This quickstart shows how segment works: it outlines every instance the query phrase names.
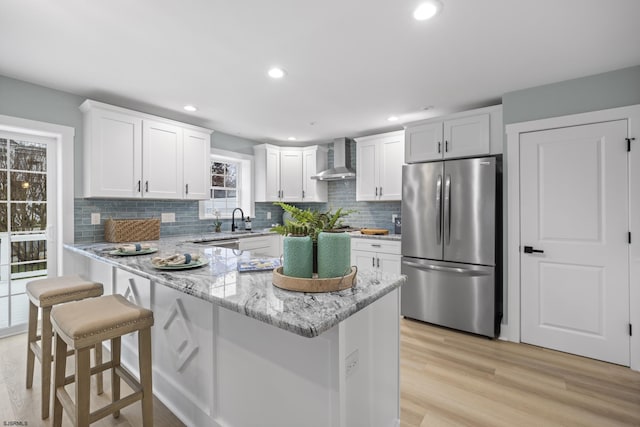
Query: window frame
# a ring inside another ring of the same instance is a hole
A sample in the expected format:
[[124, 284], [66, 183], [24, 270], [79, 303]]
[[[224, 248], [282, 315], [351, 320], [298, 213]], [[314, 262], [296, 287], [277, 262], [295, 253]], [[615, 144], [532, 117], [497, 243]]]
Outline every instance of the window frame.
[[[240, 166], [236, 176], [237, 182], [236, 190], [240, 200], [239, 207], [242, 209], [245, 216], [254, 217], [254, 197], [253, 170], [254, 157], [247, 154], [213, 148], [211, 148], [210, 161], [236, 163]], [[199, 219], [215, 219], [214, 215], [205, 213], [205, 203], [214, 199], [210, 198], [199, 202]], [[210, 195], [212, 195], [212, 191], [211, 171], [209, 170], [208, 175]], [[231, 214], [221, 215], [219, 219], [231, 219]]]

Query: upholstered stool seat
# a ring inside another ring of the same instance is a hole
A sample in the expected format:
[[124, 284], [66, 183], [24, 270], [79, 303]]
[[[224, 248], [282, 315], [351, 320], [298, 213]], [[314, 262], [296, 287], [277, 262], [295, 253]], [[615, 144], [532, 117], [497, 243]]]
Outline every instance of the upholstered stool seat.
[[[86, 426], [110, 414], [117, 418], [120, 409], [141, 399], [142, 403], [143, 426], [151, 426], [153, 422], [152, 415], [151, 342], [150, 329], [154, 322], [153, 312], [130, 302], [120, 295], [109, 295], [62, 305], [54, 307], [51, 312], [51, 323], [56, 336], [56, 350], [54, 388], [54, 427], [61, 426], [63, 408], [71, 417], [77, 426]], [[89, 384], [90, 376], [111, 368], [112, 403], [90, 414]], [[138, 331], [138, 346], [140, 381], [136, 380], [120, 363], [121, 336]], [[98, 343], [111, 339], [111, 361], [91, 368], [89, 361], [89, 350]], [[67, 354], [67, 347], [73, 349], [76, 359], [75, 375], [65, 377], [66, 358], [61, 355]], [[120, 400], [120, 379], [124, 380], [133, 390], [132, 394]], [[75, 403], [70, 397], [64, 387], [75, 381]]]
[[[103, 295], [103, 285], [78, 275], [67, 275], [30, 281], [26, 286], [26, 293], [29, 299], [28, 341], [27, 358], [26, 387], [31, 388], [33, 383], [34, 361], [37, 356], [41, 364], [41, 415], [42, 419], [48, 418], [50, 401], [52, 351], [51, 353], [52, 333], [50, 318], [50, 312], [54, 305]], [[41, 335], [37, 335], [38, 308], [42, 308], [42, 322]], [[101, 363], [101, 344], [95, 347], [95, 354], [96, 364]], [[97, 377], [97, 384], [98, 394], [102, 393], [102, 375]]]

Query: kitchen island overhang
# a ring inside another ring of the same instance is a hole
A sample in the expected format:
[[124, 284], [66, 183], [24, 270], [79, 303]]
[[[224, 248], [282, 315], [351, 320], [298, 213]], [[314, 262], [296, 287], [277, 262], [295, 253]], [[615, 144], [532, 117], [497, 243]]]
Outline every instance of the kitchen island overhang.
[[[237, 261], [252, 258], [250, 253], [220, 248], [203, 248], [175, 239], [162, 239], [158, 244], [160, 254], [198, 251], [209, 261], [209, 265], [193, 270], [168, 272], [157, 270], [150, 263], [151, 256], [115, 257], [104, 252], [114, 244], [66, 245], [67, 254], [77, 259], [78, 271], [105, 282], [105, 288], [128, 296], [153, 310], [159, 320], [153, 331], [154, 393], [180, 418], [188, 425], [235, 426], [261, 425], [296, 426], [389, 426], [399, 423], [399, 288], [405, 277], [377, 272], [359, 272], [355, 286], [348, 290], [323, 294], [311, 294], [286, 291], [271, 285], [271, 272], [238, 273], [236, 267]], [[123, 360], [135, 361], [135, 354], [123, 355]]]

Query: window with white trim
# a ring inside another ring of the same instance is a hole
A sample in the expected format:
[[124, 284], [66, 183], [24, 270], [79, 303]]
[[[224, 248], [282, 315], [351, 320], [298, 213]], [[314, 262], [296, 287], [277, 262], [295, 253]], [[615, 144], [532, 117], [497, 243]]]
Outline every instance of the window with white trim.
[[240, 207], [246, 216], [253, 216], [252, 183], [251, 171], [252, 167], [252, 156], [220, 150], [212, 149], [210, 165], [210, 200], [200, 201], [200, 219], [214, 219], [217, 210], [220, 218], [231, 218], [232, 212], [235, 208]]

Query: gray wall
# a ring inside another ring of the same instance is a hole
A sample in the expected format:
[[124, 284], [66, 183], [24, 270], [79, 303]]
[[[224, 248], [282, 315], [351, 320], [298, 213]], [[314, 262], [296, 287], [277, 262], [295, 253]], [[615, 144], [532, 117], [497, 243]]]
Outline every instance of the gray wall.
[[[74, 167], [74, 175], [75, 197], [82, 197], [82, 181], [83, 133], [82, 114], [78, 107], [87, 97], [81, 96], [33, 84], [0, 75], [0, 114], [63, 125], [75, 128]], [[118, 97], [96, 94], [92, 94], [90, 98], [103, 102], [203, 127], [209, 127], [210, 123], [206, 120], [182, 113], [168, 110]], [[212, 147], [233, 151], [252, 154], [252, 146], [259, 143], [254, 141], [214, 131], [211, 141]]]
[[600, 110], [631, 105], [640, 104], [640, 65], [633, 67], [526, 89], [510, 92], [503, 95], [503, 120], [505, 125], [520, 122]]

